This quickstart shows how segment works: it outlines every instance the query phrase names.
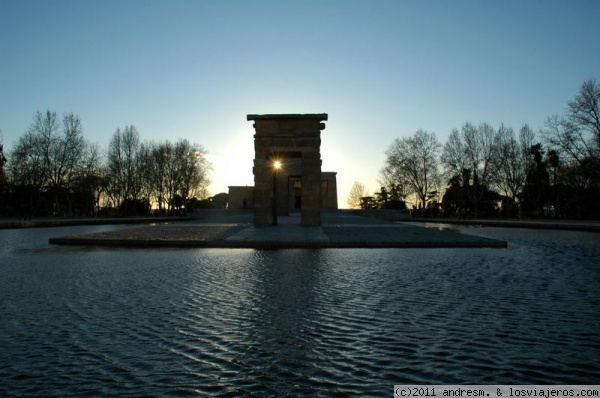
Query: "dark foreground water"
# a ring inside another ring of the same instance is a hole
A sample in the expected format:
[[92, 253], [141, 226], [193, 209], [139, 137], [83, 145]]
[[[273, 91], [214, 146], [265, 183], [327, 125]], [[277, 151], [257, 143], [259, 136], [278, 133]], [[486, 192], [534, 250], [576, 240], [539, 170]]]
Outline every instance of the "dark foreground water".
[[240, 249], [118, 249], [47, 246], [47, 237], [124, 227], [72, 227], [66, 228], [0, 231], [0, 395], [99, 395], [334, 396], [356, 395], [391, 396], [393, 384], [411, 383], [436, 384], [600, 384], [600, 234], [593, 233], [490, 228], [461, 228], [466, 232], [509, 240], [509, 249], [471, 249], [293, 250], [263, 251]]

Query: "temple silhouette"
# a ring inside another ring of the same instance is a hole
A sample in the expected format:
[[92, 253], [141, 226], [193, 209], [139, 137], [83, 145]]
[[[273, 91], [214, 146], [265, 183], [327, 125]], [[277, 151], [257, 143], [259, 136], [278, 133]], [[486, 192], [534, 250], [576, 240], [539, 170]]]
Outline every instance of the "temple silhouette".
[[301, 214], [301, 224], [307, 226], [321, 226], [321, 209], [337, 209], [337, 193], [336, 172], [322, 172], [321, 167], [322, 163], [320, 151], [321, 140], [320, 136], [329, 115], [324, 114], [267, 114], [261, 115], [251, 114], [247, 115], [247, 121], [253, 121], [255, 154], [253, 168], [254, 186], [229, 186], [229, 209], [254, 209], [254, 226], [277, 225], [277, 217], [289, 215], [291, 210], [299, 210]]

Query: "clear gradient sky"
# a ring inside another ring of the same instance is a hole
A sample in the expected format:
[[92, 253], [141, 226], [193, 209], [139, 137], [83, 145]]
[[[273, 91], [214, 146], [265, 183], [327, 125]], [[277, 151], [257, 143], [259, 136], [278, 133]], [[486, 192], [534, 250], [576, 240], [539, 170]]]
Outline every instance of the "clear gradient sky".
[[384, 151], [395, 138], [412, 135], [419, 128], [435, 132], [443, 143], [452, 128], [460, 128], [465, 121], [490, 123], [497, 127], [502, 122], [516, 129], [528, 122], [536, 131], [550, 115], [562, 113], [585, 79], [600, 77], [600, 0], [535, 1], [531, 0], [418, 1], [348, 0], [256, 1], [168, 0], [0, 0], [0, 128], [6, 150], [10, 148], [31, 124], [35, 111], [50, 109], [60, 114], [73, 111], [82, 118], [85, 138], [106, 148], [114, 130], [133, 123], [144, 141], [187, 138], [206, 147], [213, 165], [211, 194], [226, 192], [229, 185], [252, 185], [253, 129], [245, 115], [267, 113], [329, 113], [329, 120], [322, 134], [323, 171], [338, 171], [338, 206], [344, 207], [352, 181], [361, 181], [371, 191], [378, 189], [378, 173], [384, 162]]

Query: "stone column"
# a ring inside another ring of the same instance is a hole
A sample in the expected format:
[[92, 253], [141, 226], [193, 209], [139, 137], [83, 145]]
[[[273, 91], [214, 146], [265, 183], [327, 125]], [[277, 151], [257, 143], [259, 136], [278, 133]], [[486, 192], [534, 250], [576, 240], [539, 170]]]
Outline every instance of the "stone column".
[[302, 198], [301, 219], [301, 224], [307, 226], [317, 226], [321, 225], [321, 218], [320, 214], [321, 208], [321, 192], [320, 188], [321, 184], [321, 161], [319, 152], [304, 152], [302, 159], [302, 183], [301, 194]]
[[254, 160], [254, 167], [253, 171], [255, 176], [254, 181], [254, 225], [258, 226], [273, 225], [273, 220], [272, 214], [273, 194], [272, 175], [268, 171], [270, 162], [264, 158], [258, 158]]

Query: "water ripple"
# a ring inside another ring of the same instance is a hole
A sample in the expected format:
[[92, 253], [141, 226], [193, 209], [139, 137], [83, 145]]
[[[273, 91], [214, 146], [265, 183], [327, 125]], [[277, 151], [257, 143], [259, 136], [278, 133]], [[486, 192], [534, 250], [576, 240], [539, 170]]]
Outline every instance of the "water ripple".
[[[532, 235], [521, 230], [478, 228], [476, 233], [511, 241], [511, 250], [358, 250], [166, 250], [97, 250], [33, 251], [4, 249], [0, 270], [0, 396], [69, 395], [171, 395], [194, 396], [389, 395], [393, 383], [550, 384], [600, 384], [600, 313], [600, 243], [594, 234], [545, 231]], [[19, 243], [26, 238], [12, 236]]]

